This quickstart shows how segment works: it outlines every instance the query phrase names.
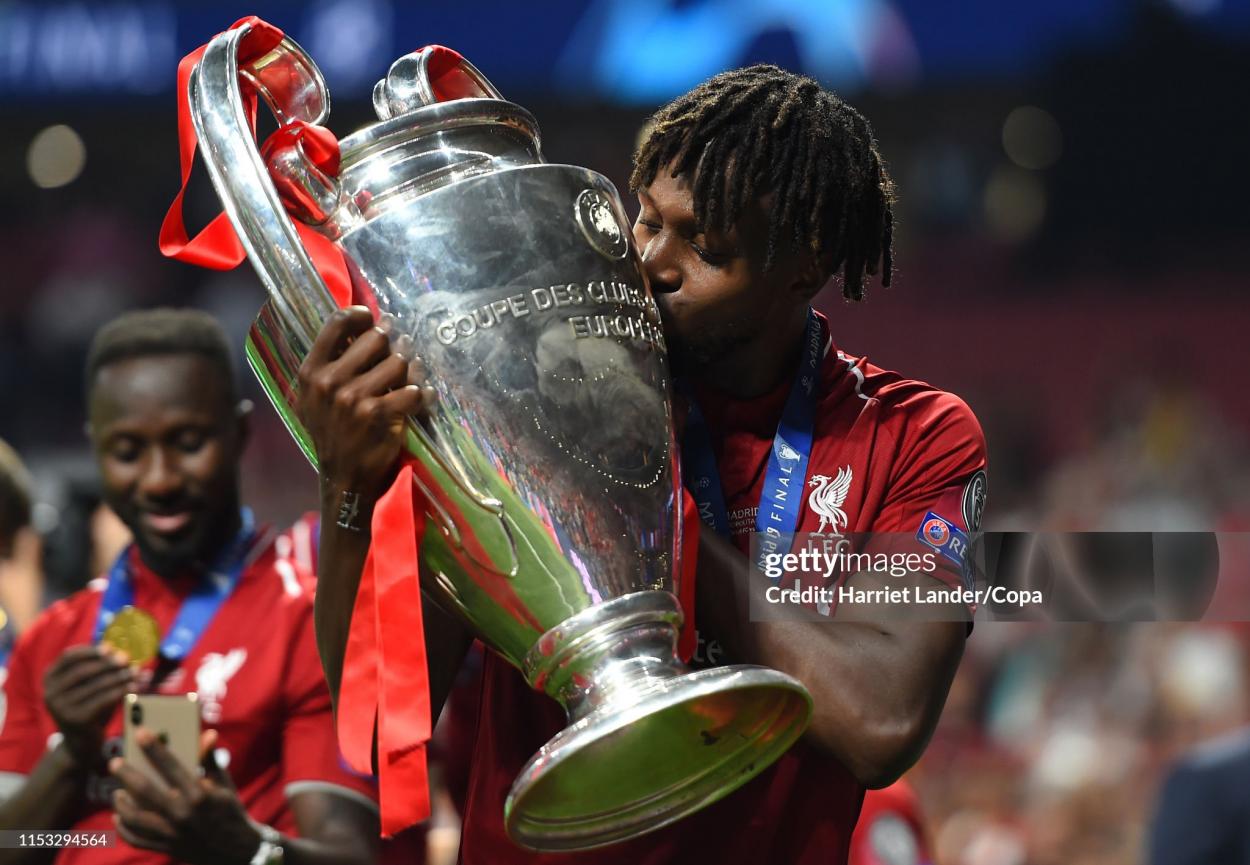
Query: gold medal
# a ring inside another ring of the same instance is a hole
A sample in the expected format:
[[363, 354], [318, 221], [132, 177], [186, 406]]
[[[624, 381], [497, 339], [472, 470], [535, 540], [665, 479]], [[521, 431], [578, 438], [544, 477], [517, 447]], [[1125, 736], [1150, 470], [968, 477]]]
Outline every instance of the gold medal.
[[133, 606], [126, 606], [116, 613], [102, 634], [102, 643], [111, 647], [125, 652], [129, 657], [132, 664], [144, 664], [156, 657], [160, 642], [159, 629], [155, 619], [149, 614]]

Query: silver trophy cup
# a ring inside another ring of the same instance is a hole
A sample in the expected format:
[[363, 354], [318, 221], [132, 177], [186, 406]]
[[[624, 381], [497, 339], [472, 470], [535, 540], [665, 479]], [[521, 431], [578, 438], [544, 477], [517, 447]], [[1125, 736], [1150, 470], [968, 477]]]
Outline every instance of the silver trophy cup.
[[607, 179], [584, 168], [543, 163], [535, 120], [460, 58], [450, 74], [467, 97], [439, 102], [430, 66], [440, 49], [425, 49], [397, 60], [373, 92], [379, 120], [341, 141], [341, 172], [328, 178], [295, 146], [259, 153], [245, 121], [241, 88], [254, 88], [280, 121], [324, 122], [329, 94], [312, 60], [291, 40], [241, 65], [238, 50], [246, 25], [213, 39], [189, 82], [193, 118], [212, 181], [270, 297], [248, 336], [248, 360], [291, 432], [314, 465], [317, 457], [293, 410], [297, 368], [335, 304], [299, 240], [291, 216], [312, 225], [344, 253], [358, 300], [370, 306], [397, 351], [420, 354], [439, 399], [428, 424], [410, 423], [406, 448], [419, 467], [418, 493], [429, 518], [421, 543], [424, 592], [465, 619], [482, 641], [520, 669], [530, 685], [561, 703], [571, 724], [541, 748], [516, 779], [505, 806], [505, 824], [515, 841], [537, 849], [570, 850], [609, 844], [659, 828], [718, 800], [764, 769], [796, 741], [810, 719], [811, 698], [799, 682], [770, 668], [741, 665], [690, 672], [675, 656], [682, 613], [675, 594], [682, 507], [664, 340], [618, 195]]

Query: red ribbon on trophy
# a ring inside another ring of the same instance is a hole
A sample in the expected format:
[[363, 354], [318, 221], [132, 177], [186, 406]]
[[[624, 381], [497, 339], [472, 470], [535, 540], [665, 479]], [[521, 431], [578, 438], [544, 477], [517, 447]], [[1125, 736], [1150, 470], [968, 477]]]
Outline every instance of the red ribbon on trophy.
[[[340, 747], [348, 764], [362, 773], [371, 773], [376, 722], [381, 829], [388, 837], [430, 816], [426, 746], [431, 734], [431, 713], [418, 572], [418, 539], [424, 530], [425, 515], [413, 502], [412, 468], [405, 465], [374, 511], [372, 542], [360, 580], [344, 661], [337, 724]], [[194, 237], [188, 236], [183, 216], [183, 204], [197, 146], [187, 90], [190, 74], [208, 46], [202, 46], [184, 57], [178, 67], [178, 128], [181, 187], [163, 221], [159, 238], [160, 252], [167, 257], [215, 270], [233, 270], [247, 255], [226, 214], [220, 213]], [[300, 221], [292, 220], [304, 247], [339, 307], [353, 303], [352, 285], [343, 255], [334, 244]], [[298, 143], [308, 159], [329, 177], [339, 174], [338, 142], [329, 130], [295, 120], [274, 132], [260, 150]], [[280, 44], [284, 32], [253, 15], [236, 22], [230, 29], [251, 25], [238, 47], [240, 64], [262, 56]], [[246, 115], [254, 136], [258, 94], [245, 85], [242, 90]]]
[[[188, 89], [191, 72], [201, 59], [208, 45], [203, 45], [180, 60], [177, 75], [177, 105], [181, 187], [163, 220], [159, 235], [159, 247], [163, 256], [215, 270], [231, 270], [242, 262], [247, 255], [225, 213], [220, 213], [193, 238], [189, 238], [183, 216], [183, 205], [198, 143], [191, 116]], [[350, 304], [350, 278], [341, 253], [331, 242], [306, 225], [294, 220], [300, 240], [339, 306]], [[307, 136], [306, 153], [326, 174], [337, 174], [339, 161], [337, 142], [329, 131], [297, 121], [280, 129], [272, 137], [293, 134], [292, 126], [298, 128], [297, 134]], [[249, 16], [234, 23], [230, 30], [249, 24], [251, 29], [239, 44], [238, 59], [241, 64], [266, 54], [284, 39], [284, 31], [254, 16]], [[257, 110], [257, 93], [246, 85], [242, 90], [245, 112], [254, 136]]]
[[353, 611], [340, 685], [337, 731], [344, 758], [357, 771], [370, 772], [376, 719], [381, 832], [389, 837], [430, 816], [426, 747], [431, 735], [431, 712], [418, 567], [418, 539], [424, 532], [425, 514], [414, 505], [413, 466], [404, 464], [388, 492], [377, 502], [372, 521], [372, 543], [363, 569]]
[[681, 562], [676, 591], [684, 615], [677, 648], [680, 659], [688, 664], [697, 647], [697, 633], [695, 621], [695, 576], [697, 568], [699, 533], [702, 526], [696, 502], [683, 487], [682, 494], [682, 535], [678, 542]]

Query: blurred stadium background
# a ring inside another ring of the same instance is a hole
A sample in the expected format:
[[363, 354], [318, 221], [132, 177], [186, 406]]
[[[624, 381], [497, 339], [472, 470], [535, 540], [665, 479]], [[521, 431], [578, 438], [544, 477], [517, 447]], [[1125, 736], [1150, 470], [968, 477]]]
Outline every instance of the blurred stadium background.
[[[178, 186], [173, 88], [177, 59], [237, 18], [255, 13], [287, 30], [318, 60], [336, 99], [329, 124], [341, 136], [370, 119], [367, 92], [394, 57], [425, 43], [456, 47], [540, 120], [547, 158], [600, 169], [624, 189], [633, 142], [650, 109], [718, 70], [768, 60], [811, 74], [844, 94], [871, 119], [900, 188], [896, 285], [852, 307], [830, 293], [822, 298], [841, 348], [964, 395], [982, 420], [990, 445], [989, 529], [1250, 529], [1250, 361], [1248, 117], [1243, 84], [1250, 79], [1250, 3], [1230, 0], [1054, 0], [1020, 3], [901, 0], [555, 0], [543, 3], [409, 4], [383, 0], [320, 0], [310, 3], [45, 2], [0, 2], [0, 250], [0, 434], [21, 452], [36, 476], [50, 589], [65, 594], [93, 573], [88, 539], [94, 502], [83, 424], [81, 370], [86, 344], [97, 326], [126, 308], [190, 303], [218, 314], [239, 343], [263, 296], [250, 269], [214, 274], [162, 259], [156, 251], [157, 227]], [[1139, 861], [1163, 768], [1191, 746], [1250, 722], [1250, 631], [1236, 622], [1198, 625], [977, 625], [935, 742], [910, 778], [919, 790], [937, 862], [941, 865], [1114, 865]], [[245, 477], [251, 501], [266, 519], [285, 523], [315, 505], [315, 479], [246, 374], [259, 409]], [[192, 224], [202, 225], [217, 208], [210, 186], [198, 170], [188, 200]]]

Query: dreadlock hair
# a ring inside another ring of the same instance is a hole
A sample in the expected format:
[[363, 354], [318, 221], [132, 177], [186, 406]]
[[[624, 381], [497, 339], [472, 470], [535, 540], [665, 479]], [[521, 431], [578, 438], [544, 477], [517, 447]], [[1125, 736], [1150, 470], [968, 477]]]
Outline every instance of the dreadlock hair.
[[191, 309], [157, 308], [126, 313], [101, 328], [94, 337], [86, 359], [85, 376], [89, 400], [96, 376], [101, 368], [120, 361], [144, 356], [196, 354], [205, 357], [217, 367], [227, 386], [226, 393], [232, 404], [238, 400], [238, 388], [232, 364], [229, 342], [220, 324], [208, 313]]
[[694, 217], [702, 228], [729, 231], [752, 199], [770, 192], [776, 196], [770, 207], [765, 271], [771, 268], [780, 249], [810, 250], [819, 260], [829, 256], [832, 275], [844, 271], [843, 296], [856, 301], [864, 296], [864, 276], [880, 273], [883, 286], [891, 284], [894, 187], [881, 157], [870, 125], [858, 111], [811, 79], [764, 63], [719, 74], [660, 109], [649, 121], [649, 132], [635, 154], [630, 191], [651, 185], [660, 169], [668, 166], [672, 177], [686, 176], [692, 180]]

